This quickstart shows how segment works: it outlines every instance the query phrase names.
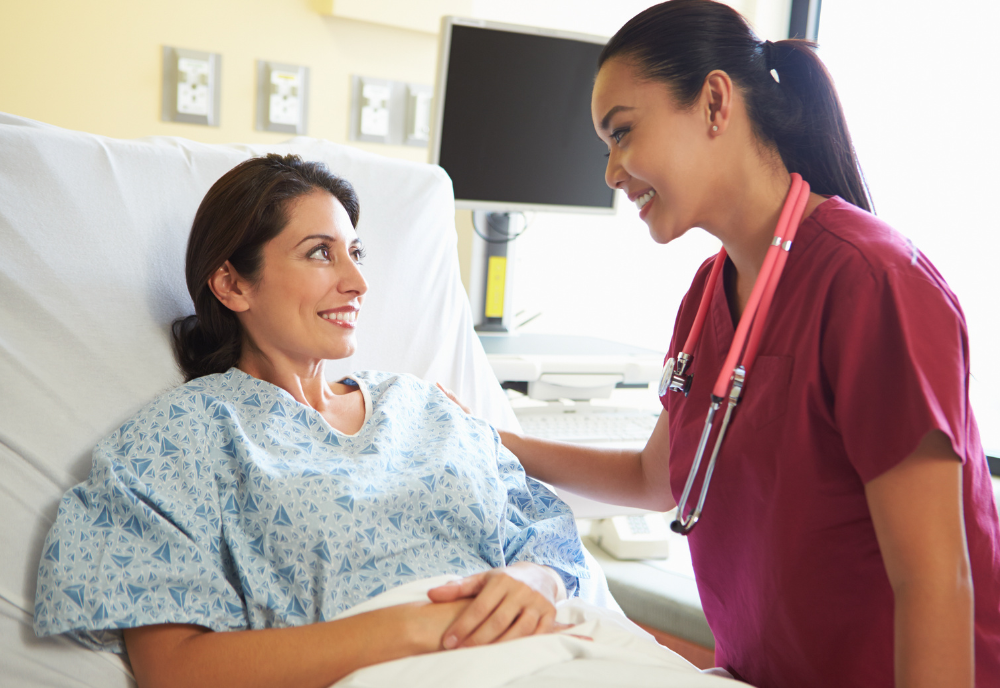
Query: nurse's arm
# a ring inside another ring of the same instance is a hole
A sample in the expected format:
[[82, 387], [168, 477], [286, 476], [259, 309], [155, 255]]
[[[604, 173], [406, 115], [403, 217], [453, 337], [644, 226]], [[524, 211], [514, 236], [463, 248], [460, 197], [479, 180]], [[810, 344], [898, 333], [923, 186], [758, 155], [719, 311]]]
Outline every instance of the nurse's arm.
[[914, 452], [902, 462], [865, 485], [866, 496], [880, 549], [895, 599], [895, 686], [909, 688], [936, 686], [972, 687], [974, 671], [973, 591], [963, 517], [962, 466], [948, 439], [942, 432], [935, 430], [928, 433]]
[[670, 490], [668, 465], [669, 451], [669, 437], [667, 413], [662, 412], [651, 436], [642, 451], [598, 448], [544, 440], [500, 430], [501, 441], [520, 461], [528, 475], [558, 487], [596, 500], [620, 505], [640, 507], [656, 511], [667, 511], [676, 505]]

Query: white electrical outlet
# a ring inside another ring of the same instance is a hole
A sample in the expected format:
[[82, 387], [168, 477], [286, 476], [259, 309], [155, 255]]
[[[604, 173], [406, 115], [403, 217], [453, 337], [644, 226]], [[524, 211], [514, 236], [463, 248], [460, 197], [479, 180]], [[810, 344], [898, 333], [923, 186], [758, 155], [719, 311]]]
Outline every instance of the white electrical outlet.
[[280, 64], [266, 61], [258, 61], [258, 96], [256, 129], [301, 134], [306, 134], [306, 116], [308, 105], [308, 83], [309, 69], [306, 67]]
[[181, 57], [177, 63], [177, 111], [182, 114], [208, 116], [210, 109], [210, 95], [209, 80], [210, 64], [208, 60]]
[[385, 137], [389, 135], [389, 103], [391, 91], [389, 86], [375, 83], [362, 83], [362, 98], [360, 120], [360, 133], [364, 135]]
[[275, 70], [270, 75], [269, 121], [276, 124], [297, 125], [299, 120], [300, 106], [300, 78], [298, 72]]
[[162, 118], [166, 121], [172, 121], [219, 126], [221, 55], [163, 46], [163, 89]]
[[417, 146], [425, 146], [429, 143], [431, 122], [431, 108], [433, 91], [431, 87], [412, 84], [407, 84], [406, 96], [407, 108], [406, 127], [404, 133], [405, 144]]

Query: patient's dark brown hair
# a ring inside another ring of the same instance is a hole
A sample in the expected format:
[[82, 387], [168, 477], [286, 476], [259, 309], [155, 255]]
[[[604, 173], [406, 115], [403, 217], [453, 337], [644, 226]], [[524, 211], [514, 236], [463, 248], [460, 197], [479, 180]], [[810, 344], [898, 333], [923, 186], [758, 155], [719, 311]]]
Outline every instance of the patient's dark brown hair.
[[236, 364], [247, 341], [237, 316], [219, 301], [208, 286], [209, 278], [228, 260], [239, 275], [253, 283], [259, 278], [263, 260], [263, 246], [283, 230], [289, 220], [288, 211], [292, 201], [315, 190], [326, 190], [342, 204], [356, 229], [359, 215], [359, 204], [355, 191], [349, 182], [332, 174], [323, 163], [303, 161], [298, 155], [269, 155], [244, 161], [222, 176], [209, 190], [196, 213], [187, 248], [185, 269], [187, 286], [195, 307], [195, 314], [176, 319], [172, 325], [173, 344], [178, 363], [187, 381], [209, 374], [224, 372]]

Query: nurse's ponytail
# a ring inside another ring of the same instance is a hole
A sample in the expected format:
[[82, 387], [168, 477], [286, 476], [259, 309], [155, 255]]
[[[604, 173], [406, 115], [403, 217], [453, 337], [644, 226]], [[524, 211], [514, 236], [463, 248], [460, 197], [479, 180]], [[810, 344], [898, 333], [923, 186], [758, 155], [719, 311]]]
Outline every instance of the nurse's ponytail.
[[358, 199], [350, 183], [332, 174], [323, 163], [303, 161], [298, 155], [268, 155], [241, 163], [221, 177], [209, 190], [196, 213], [188, 243], [186, 261], [186, 281], [195, 309], [195, 314], [176, 319], [172, 325], [173, 343], [176, 357], [186, 381], [209, 374], [224, 372], [238, 363], [244, 347], [252, 345], [237, 316], [217, 299], [207, 284], [214, 273], [228, 261], [239, 275], [252, 284], [258, 283], [262, 271], [264, 245], [278, 235], [288, 223], [290, 204], [296, 199], [316, 190], [326, 191], [335, 197], [347, 212], [353, 226], [357, 226], [359, 215]]
[[666, 83], [681, 106], [690, 106], [697, 100], [707, 75], [714, 70], [725, 71], [742, 93], [754, 132], [763, 143], [775, 146], [789, 172], [799, 172], [815, 193], [839, 196], [861, 208], [872, 212], [870, 198], [832, 79], [815, 52], [815, 44], [804, 40], [760, 41], [744, 18], [729, 6], [710, 0], [668, 0], [635, 16], [610, 39], [599, 57], [599, 66], [614, 57], [632, 63], [643, 77]]

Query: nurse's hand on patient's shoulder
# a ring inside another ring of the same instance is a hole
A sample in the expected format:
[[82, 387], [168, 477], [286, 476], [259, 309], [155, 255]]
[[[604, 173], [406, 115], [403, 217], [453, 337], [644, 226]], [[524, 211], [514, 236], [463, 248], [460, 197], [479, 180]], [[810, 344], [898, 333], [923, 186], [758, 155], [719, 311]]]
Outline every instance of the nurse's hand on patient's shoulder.
[[435, 603], [445, 603], [464, 598], [475, 598], [444, 633], [442, 644], [447, 649], [480, 645], [558, 630], [565, 627], [555, 623], [556, 610], [555, 603], [566, 598], [566, 590], [561, 577], [551, 568], [527, 562], [519, 562], [502, 569], [495, 569], [468, 577], [450, 584], [429, 590], [428, 597]]
[[472, 415], [470, 408], [463, 404], [451, 390], [445, 387], [440, 383], [436, 383], [436, 386], [453, 402], [457, 405], [467, 414]]

